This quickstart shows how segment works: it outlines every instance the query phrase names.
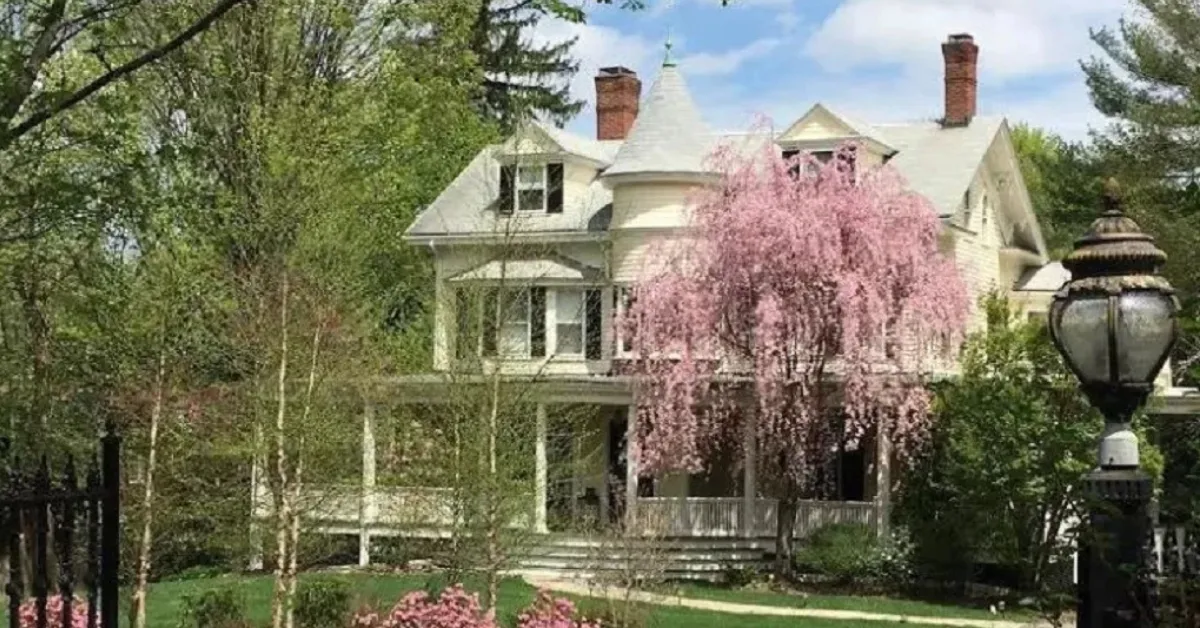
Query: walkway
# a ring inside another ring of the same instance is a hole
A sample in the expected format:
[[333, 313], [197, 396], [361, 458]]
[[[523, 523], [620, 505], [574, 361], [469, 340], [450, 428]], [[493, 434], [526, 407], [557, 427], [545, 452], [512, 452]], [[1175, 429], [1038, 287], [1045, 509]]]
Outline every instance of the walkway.
[[564, 594], [591, 597], [603, 596], [666, 606], [675, 606], [741, 615], [765, 615], [873, 621], [968, 628], [1026, 628], [1048, 626], [1046, 622], [1034, 621], [1026, 622], [1012, 621], [881, 614], [856, 611], [811, 609], [767, 606], [733, 603], [665, 595], [641, 591], [627, 591], [622, 589], [593, 587], [577, 582], [526, 577], [527, 581], [533, 586]]

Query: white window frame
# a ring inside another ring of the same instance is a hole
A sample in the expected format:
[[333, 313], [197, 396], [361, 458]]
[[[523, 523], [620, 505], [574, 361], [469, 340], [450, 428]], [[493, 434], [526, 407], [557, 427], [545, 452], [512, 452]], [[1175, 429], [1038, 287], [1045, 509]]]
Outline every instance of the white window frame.
[[[548, 164], [516, 164], [514, 174], [514, 181], [513, 208], [515, 212], [533, 212], [540, 211], [545, 213], [548, 207], [549, 179]], [[540, 208], [523, 208], [521, 202], [521, 192], [526, 191], [534, 191], [540, 189], [542, 201]], [[522, 171], [528, 171], [540, 170], [541, 176], [540, 183], [534, 184], [523, 181]]]
[[[548, 315], [552, 320], [548, 321], [548, 326], [553, 326], [554, 332], [554, 355], [575, 358], [581, 358], [585, 356], [587, 351], [587, 335], [588, 331], [587, 312], [587, 297], [588, 289], [582, 288], [561, 288], [553, 290], [554, 308], [552, 316]], [[579, 307], [574, 321], [563, 322], [561, 318], [563, 311], [560, 306], [559, 295], [570, 292], [579, 295]], [[560, 341], [563, 336], [560, 332], [560, 325], [568, 325], [572, 326], [579, 325], [579, 350], [570, 352], [563, 351], [560, 347]]]
[[626, 310], [632, 297], [632, 287], [618, 285], [613, 287], [616, 294], [616, 308], [613, 314], [614, 326], [613, 324], [615, 344], [614, 354], [621, 357], [627, 357], [633, 354], [633, 349], [626, 349], [625, 344], [626, 339], [624, 330], [615, 324], [616, 321], [620, 321], [626, 314]]

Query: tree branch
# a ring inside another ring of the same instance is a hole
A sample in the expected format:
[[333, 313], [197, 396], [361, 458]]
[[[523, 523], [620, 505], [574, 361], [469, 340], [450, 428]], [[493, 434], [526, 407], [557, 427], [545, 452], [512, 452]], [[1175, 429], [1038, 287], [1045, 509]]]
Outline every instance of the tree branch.
[[77, 105], [115, 81], [133, 73], [145, 66], [158, 60], [182, 46], [206, 30], [237, 5], [242, 4], [246, 0], [221, 0], [216, 6], [173, 39], [98, 77], [59, 102], [35, 112], [19, 124], [0, 134], [0, 150], [6, 149], [15, 140], [57, 115]]

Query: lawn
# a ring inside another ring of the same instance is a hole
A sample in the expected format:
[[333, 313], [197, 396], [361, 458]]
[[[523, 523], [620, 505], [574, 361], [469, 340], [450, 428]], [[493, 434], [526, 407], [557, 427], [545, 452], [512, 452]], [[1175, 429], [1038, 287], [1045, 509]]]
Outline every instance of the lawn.
[[764, 590], [731, 589], [717, 586], [698, 584], [683, 584], [671, 588], [671, 593], [690, 598], [754, 605], [831, 610], [843, 610], [895, 615], [981, 619], [1000, 619], [1017, 621], [1036, 618], [1036, 612], [1025, 609], [1010, 609], [1001, 616], [992, 614], [989, 609], [943, 603], [875, 596], [864, 596], [813, 594], [807, 596]]
[[[246, 604], [250, 620], [256, 625], [269, 625], [273, 579], [269, 576], [228, 576], [212, 578], [154, 583], [149, 593], [148, 623], [151, 628], [176, 628], [183, 597], [223, 586], [236, 586]], [[807, 628], [899, 628], [905, 624], [765, 616], [741, 616], [674, 607], [652, 607], [648, 612], [647, 628], [704, 628], [708, 627], [733, 628], [791, 628], [801, 623]], [[359, 600], [386, 604], [397, 599], [405, 592], [425, 588], [428, 581], [437, 575], [321, 575], [348, 581]], [[523, 581], [510, 579], [502, 583], [499, 615], [505, 625], [511, 626], [516, 613], [533, 601], [535, 590]], [[585, 612], [595, 609], [598, 603], [592, 600], [584, 600], [579, 602]], [[305, 574], [302, 579], [314, 576]]]

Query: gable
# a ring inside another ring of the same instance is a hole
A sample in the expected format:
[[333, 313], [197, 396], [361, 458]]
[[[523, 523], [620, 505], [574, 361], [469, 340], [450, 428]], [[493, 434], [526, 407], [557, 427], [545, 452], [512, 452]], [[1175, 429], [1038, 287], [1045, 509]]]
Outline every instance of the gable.
[[819, 102], [780, 135], [776, 140], [782, 144], [803, 147], [823, 146], [832, 148], [844, 141], [855, 140], [866, 143], [872, 151], [884, 155], [894, 153], [896, 149], [873, 126], [859, 122], [842, 114], [835, 112]]

